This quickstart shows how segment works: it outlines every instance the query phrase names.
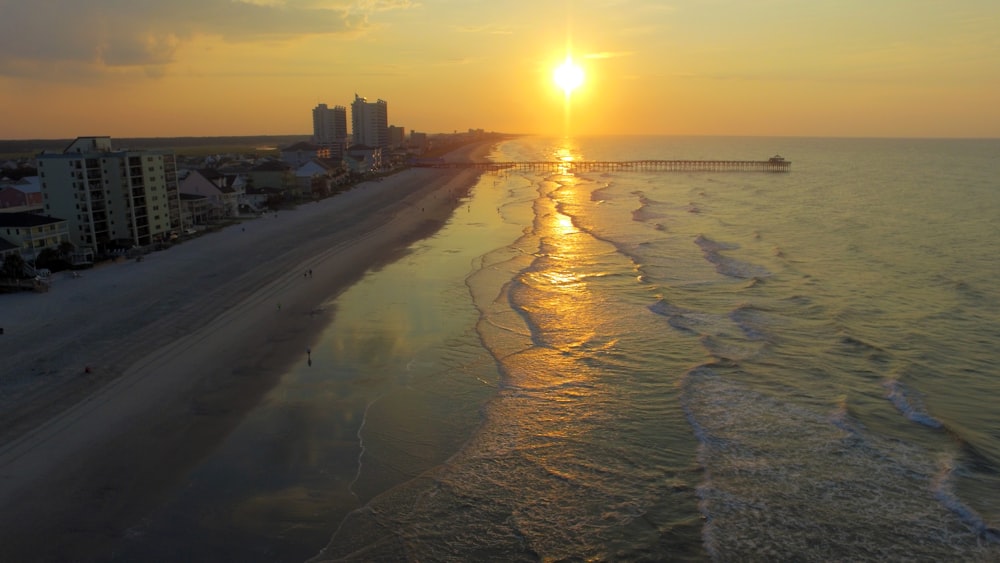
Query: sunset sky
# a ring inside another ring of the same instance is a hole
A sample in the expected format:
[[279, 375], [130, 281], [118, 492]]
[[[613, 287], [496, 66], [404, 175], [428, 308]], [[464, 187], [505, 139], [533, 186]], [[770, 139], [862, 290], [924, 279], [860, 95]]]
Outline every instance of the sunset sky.
[[311, 109], [318, 103], [349, 105], [354, 95], [387, 100], [390, 123], [430, 133], [477, 128], [502, 132], [562, 134], [566, 98], [551, 77], [569, 53], [586, 73], [585, 83], [569, 97], [572, 134], [657, 134], [934, 137], [1000, 137], [1000, 3], [996, 0], [590, 0], [0, 0], [0, 138], [68, 138], [80, 135], [143, 136], [201, 136], [311, 133]]

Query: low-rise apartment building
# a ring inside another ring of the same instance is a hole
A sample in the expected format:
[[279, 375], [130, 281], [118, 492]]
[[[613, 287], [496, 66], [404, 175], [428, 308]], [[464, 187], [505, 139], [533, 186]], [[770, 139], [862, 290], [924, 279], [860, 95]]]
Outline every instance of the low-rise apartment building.
[[9, 213], [0, 213], [0, 238], [8, 242], [10, 246], [16, 247], [23, 259], [30, 262], [36, 259], [41, 251], [47, 248], [58, 249], [62, 243], [69, 241], [67, 221], [62, 219], [24, 212], [11, 212]]

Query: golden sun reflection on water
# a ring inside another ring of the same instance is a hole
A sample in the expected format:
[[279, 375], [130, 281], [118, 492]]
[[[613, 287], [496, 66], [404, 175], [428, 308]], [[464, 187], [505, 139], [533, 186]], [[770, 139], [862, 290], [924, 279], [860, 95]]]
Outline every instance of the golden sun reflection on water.
[[558, 232], [557, 234], [564, 235], [576, 234], [577, 230], [570, 217], [563, 214], [559, 214], [556, 219], [556, 225]]
[[571, 176], [573, 175], [571, 171], [572, 163], [576, 160], [576, 156], [571, 151], [568, 147], [561, 147], [556, 152], [555, 157], [557, 161], [562, 163], [558, 168], [558, 173], [563, 176]]
[[[548, 375], [537, 379], [537, 384], [548, 385], [554, 381], [581, 380], [590, 377], [571, 360], [581, 354], [587, 355], [596, 341], [601, 339], [595, 329], [602, 322], [595, 315], [595, 305], [603, 299], [594, 293], [592, 286], [594, 247], [595, 241], [575, 224], [570, 210], [588, 203], [589, 191], [578, 189], [582, 179], [571, 175], [560, 175], [545, 183], [548, 197], [540, 199], [538, 231], [541, 241], [539, 259], [525, 278], [529, 289], [525, 300], [541, 321], [540, 339], [546, 343], [545, 349], [558, 351], [554, 357], [547, 352], [539, 352], [540, 357], [536, 357], [536, 367], [547, 364], [548, 368], [537, 370]], [[564, 146], [554, 152], [554, 157], [564, 162], [571, 162], [579, 157], [574, 151]]]

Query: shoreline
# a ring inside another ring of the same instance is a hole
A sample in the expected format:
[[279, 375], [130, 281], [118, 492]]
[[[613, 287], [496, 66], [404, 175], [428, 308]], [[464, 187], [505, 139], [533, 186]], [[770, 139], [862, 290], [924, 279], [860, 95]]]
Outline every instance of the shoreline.
[[[87, 291], [121, 268], [130, 271], [114, 279], [137, 286], [122, 289], [124, 301], [146, 292], [152, 302], [133, 305], [132, 310], [87, 324], [62, 360], [34, 358], [45, 351], [45, 342], [13, 356], [13, 366], [64, 378], [81, 371], [75, 359], [94, 366], [92, 376], [73, 383], [45, 409], [5, 411], [5, 435], [0, 451], [0, 500], [5, 506], [0, 552], [9, 557], [86, 559], [106, 555], [105, 549], [181, 480], [184, 474], [219, 443], [313, 341], [334, 313], [320, 309], [322, 303], [344, 291], [371, 269], [398, 259], [409, 245], [437, 231], [453, 213], [461, 196], [474, 186], [479, 172], [410, 170], [289, 212], [235, 226], [153, 255], [142, 263], [117, 264], [87, 272], [76, 289], [76, 309], [67, 312], [69, 326], [102, 307]], [[211, 252], [230, 252], [248, 269], [231, 275], [187, 304], [179, 304], [179, 295], [198, 290], [205, 279], [222, 278], [234, 258], [213, 260]], [[172, 278], [184, 278], [190, 271], [173, 272], [187, 255], [207, 254], [215, 268], [164, 292]], [[38, 314], [22, 326], [21, 340], [36, 338], [50, 328], [52, 320]], [[480, 158], [488, 154], [492, 141], [456, 150], [450, 158]], [[165, 311], [143, 326], [127, 326], [145, 314]], [[36, 398], [47, 390], [41, 385], [18, 395], [22, 399]], [[61, 286], [46, 294], [28, 294], [22, 298], [54, 299]], [[142, 277], [141, 267], [161, 261], [165, 263]], [[117, 352], [102, 363], [97, 354], [110, 348]], [[123, 344], [112, 336], [131, 329]], [[11, 428], [30, 428], [11, 440]], [[250, 244], [242, 240], [253, 230], [260, 230]], [[13, 399], [5, 392], [3, 403]], [[62, 412], [48, 416], [55, 407]]]

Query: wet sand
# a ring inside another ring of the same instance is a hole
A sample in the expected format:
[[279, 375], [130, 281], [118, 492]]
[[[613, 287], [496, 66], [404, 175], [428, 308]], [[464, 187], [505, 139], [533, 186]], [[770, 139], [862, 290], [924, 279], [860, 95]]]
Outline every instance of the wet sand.
[[[141, 262], [121, 262], [86, 271], [80, 279], [59, 276], [48, 294], [0, 295], [0, 325], [6, 329], [1, 343], [7, 360], [0, 383], [0, 506], [0, 558], [7, 560], [51, 560], [109, 558], [109, 546], [182, 480], [184, 474], [217, 445], [300, 355], [331, 317], [320, 305], [355, 282], [369, 269], [393, 261], [412, 242], [437, 231], [478, 176], [474, 171], [412, 170], [356, 187], [345, 194], [229, 228], [151, 255]], [[483, 159], [489, 144], [457, 150], [450, 158]]]

